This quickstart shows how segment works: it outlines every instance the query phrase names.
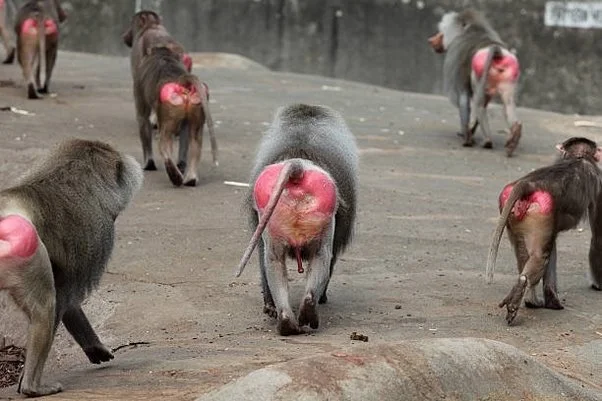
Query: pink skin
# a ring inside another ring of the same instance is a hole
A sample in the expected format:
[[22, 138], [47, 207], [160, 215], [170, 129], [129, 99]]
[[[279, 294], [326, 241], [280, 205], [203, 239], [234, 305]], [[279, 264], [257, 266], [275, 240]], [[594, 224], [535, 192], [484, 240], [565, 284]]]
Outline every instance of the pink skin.
[[4, 7], [5, 2], [3, 1], [5, 0], [0, 0], [0, 8]]
[[[39, 33], [37, 33], [38, 24], [37, 20], [31, 18], [27, 18], [22, 24], [21, 29], [22, 34], [27, 35], [35, 36]], [[44, 21], [45, 35], [47, 36], [54, 35], [58, 35], [58, 28], [55, 22], [51, 19], [47, 19]]]
[[[317, 237], [321, 236], [331, 219], [336, 207], [336, 187], [331, 178], [323, 172], [318, 170], [305, 170], [302, 177], [297, 180], [290, 180], [285, 185], [285, 189], [275, 208], [274, 212], [267, 226], [267, 230], [273, 238], [278, 238], [284, 241], [294, 248], [297, 258], [299, 273], [303, 273], [300, 257], [302, 247]], [[262, 172], [255, 183], [254, 192], [255, 203], [261, 213], [267, 205], [279, 175], [284, 165], [280, 163], [268, 166]]]
[[[553, 209], [553, 200], [550, 194], [544, 191], [536, 191], [527, 197], [516, 202], [512, 210], [513, 217], [520, 221], [524, 219], [529, 212], [532, 211], [532, 206], [537, 206], [539, 214], [547, 215], [551, 213]], [[500, 195], [499, 200], [500, 210], [503, 208], [508, 199], [513, 188], [513, 185], [507, 185]]]
[[[513, 54], [506, 51], [505, 50], [501, 58], [493, 59], [489, 72], [487, 86], [487, 94], [492, 96], [497, 94], [497, 88], [500, 83], [513, 83], [518, 80], [520, 73], [520, 68], [518, 60]], [[483, 74], [486, 61], [489, 53], [489, 49], [481, 49], [475, 53], [472, 59], [472, 69], [477, 77], [480, 78]]]
[[18, 215], [10, 215], [0, 219], [0, 261], [7, 258], [21, 258], [26, 259], [32, 257], [38, 249], [38, 237], [34, 226], [29, 221]]
[[182, 61], [186, 68], [189, 73], [191, 72], [192, 66], [192, 59], [189, 54], [185, 53], [182, 56]]
[[160, 99], [161, 103], [169, 103], [175, 106], [185, 105], [192, 104], [200, 104], [201, 100], [200, 96], [195, 87], [187, 88], [179, 84], [175, 83], [167, 83], [161, 87], [160, 94]]

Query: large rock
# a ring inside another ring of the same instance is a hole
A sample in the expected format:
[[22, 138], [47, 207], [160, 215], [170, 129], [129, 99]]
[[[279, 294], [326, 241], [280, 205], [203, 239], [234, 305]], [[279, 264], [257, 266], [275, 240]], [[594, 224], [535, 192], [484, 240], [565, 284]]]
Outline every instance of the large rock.
[[197, 401], [242, 400], [250, 401], [287, 400], [303, 401], [308, 400], [388, 401], [463, 400], [602, 400], [601, 394], [548, 369], [523, 352], [509, 345], [492, 340], [473, 338], [447, 338], [359, 348], [353, 353], [336, 352], [292, 360], [257, 370], [215, 391], [197, 399]]

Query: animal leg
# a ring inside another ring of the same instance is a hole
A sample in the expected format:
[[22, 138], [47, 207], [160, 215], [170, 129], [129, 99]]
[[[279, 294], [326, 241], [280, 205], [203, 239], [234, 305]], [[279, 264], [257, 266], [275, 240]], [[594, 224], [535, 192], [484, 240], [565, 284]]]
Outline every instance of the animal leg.
[[518, 145], [522, 134], [522, 124], [518, 119], [516, 111], [516, 107], [514, 97], [514, 93], [516, 84], [514, 83], [503, 82], [498, 85], [498, 89], [504, 108], [504, 114], [509, 127], [510, 127], [510, 132], [505, 145], [507, 156], [510, 157]]
[[76, 306], [66, 310], [63, 315], [62, 320], [66, 328], [87, 355], [91, 363], [96, 364], [108, 361], [114, 358], [111, 352], [99, 339], [80, 306]]
[[461, 132], [463, 133], [464, 141], [463, 146], [467, 147], [471, 147], [474, 145], [474, 141], [471, 130], [469, 129], [470, 117], [470, 98], [468, 93], [464, 92], [460, 94], [459, 101], [459, 109], [461, 128]]
[[277, 312], [277, 327], [279, 334], [284, 336], [291, 335], [302, 334], [289, 302], [289, 294], [287, 273], [285, 260], [286, 254], [284, 246], [271, 240], [268, 235], [264, 234], [263, 238], [267, 251], [265, 263], [266, 269], [265, 269], [268, 285], [270, 289]]
[[[164, 118], [159, 113], [159, 145], [160, 153], [164, 161], [167, 173], [172, 183], [176, 186], [181, 186], [183, 182], [183, 177], [172, 159], [173, 151], [173, 139], [179, 124], [179, 121], [175, 121], [175, 119], [170, 117]], [[145, 119], [148, 123], [148, 118]]]

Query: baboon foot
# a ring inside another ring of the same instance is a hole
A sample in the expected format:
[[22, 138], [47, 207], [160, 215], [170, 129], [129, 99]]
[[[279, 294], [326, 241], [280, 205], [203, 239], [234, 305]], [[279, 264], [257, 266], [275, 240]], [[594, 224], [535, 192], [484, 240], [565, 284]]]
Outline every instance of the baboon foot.
[[539, 299], [534, 299], [536, 300], [531, 299], [533, 300], [525, 300], [525, 307], [533, 309], [536, 309], [544, 307], [544, 303]]
[[156, 171], [157, 169], [156, 165], [153, 159], [148, 159], [144, 168], [144, 170], [149, 171]]
[[38, 93], [35, 87], [31, 82], [28, 86], [27, 91], [28, 89], [28, 99], [40, 99], [42, 98]]
[[166, 170], [172, 184], [176, 186], [181, 186], [183, 183], [183, 176], [173, 162], [173, 161], [168, 159], [165, 163]]
[[14, 60], [15, 56], [15, 48], [13, 47], [8, 51], [7, 56], [3, 62], [3, 64], [12, 64]]
[[521, 302], [522, 301], [527, 283], [526, 276], [521, 276], [518, 281], [516, 285], [512, 288], [510, 292], [498, 306], [500, 307], [506, 306], [507, 310], [506, 320], [509, 326], [513, 322], [517, 315]]
[[308, 325], [313, 329], [317, 329], [319, 326], [319, 320], [316, 308], [316, 303], [314, 298], [312, 294], [308, 294], [305, 298], [300, 308], [299, 315], [299, 326], [303, 326]]
[[105, 362], [109, 361], [114, 358], [113, 354], [107, 347], [102, 344], [100, 344], [84, 349], [84, 351], [89, 359], [90, 362], [94, 364], [100, 364], [101, 362]]
[[294, 319], [287, 317], [279, 316], [277, 325], [277, 329], [280, 335], [285, 336], [294, 335], [298, 335], [304, 333], [300, 328], [296, 321]]
[[544, 292], [545, 308], [550, 309], [556, 310], [560, 310], [564, 309], [558, 297], [556, 292], [553, 289], [544, 287]]
[[195, 187], [197, 184], [197, 180], [195, 177], [194, 179], [190, 179], [184, 182], [185, 187], [186, 186]]
[[510, 135], [505, 145], [507, 157], [511, 157], [518, 144], [522, 134], [522, 123], [516, 122], [512, 124], [510, 131]]
[[530, 288], [530, 289], [526, 291], [526, 294], [524, 299], [525, 305], [528, 308], [534, 308], [532, 309], [540, 308], [544, 307], [544, 302], [540, 299], [538, 297], [536, 293], [536, 289], [534, 288]]
[[18, 392], [25, 395], [29, 397], [37, 397], [54, 394], [58, 393], [62, 391], [62, 385], [59, 383], [39, 385], [35, 388], [31, 388], [24, 385], [21, 382], [19, 385]]
[[47, 94], [49, 93], [48, 86], [47, 84], [45, 85], [37, 91], [40, 93], [43, 94]]
[[483, 148], [488, 149], [492, 149], [493, 147], [492, 141], [490, 140], [486, 140], [484, 144], [483, 143]]

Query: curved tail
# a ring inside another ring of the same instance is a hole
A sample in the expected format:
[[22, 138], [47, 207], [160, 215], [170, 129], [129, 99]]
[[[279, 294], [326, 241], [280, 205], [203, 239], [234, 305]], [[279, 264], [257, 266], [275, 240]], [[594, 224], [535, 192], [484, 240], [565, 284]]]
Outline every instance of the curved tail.
[[286, 184], [290, 179], [301, 175], [304, 169], [302, 164], [297, 160], [286, 161], [279, 175], [275, 184], [267, 206], [265, 208], [264, 212], [261, 216], [258, 224], [247, 248], [237, 268], [235, 275], [237, 278], [241, 275], [256, 246], [272, 215], [284, 189]]
[[475, 104], [479, 105], [484, 104], [485, 94], [485, 90], [491, 66], [494, 59], [499, 58], [503, 56], [502, 49], [500, 45], [495, 44], [490, 46], [487, 58], [483, 68], [483, 73], [478, 83], [477, 89], [475, 95]]
[[529, 194], [529, 187], [527, 182], [520, 181], [514, 185], [514, 186], [501, 212], [496, 229], [493, 235], [488, 257], [486, 269], [486, 283], [489, 284], [492, 282], [499, 246], [502, 235], [510, 214], [516, 202]]
[[218, 148], [214, 130], [214, 125], [210, 111], [209, 106], [209, 91], [208, 86], [204, 83], [200, 84], [204, 86], [206, 93], [205, 99], [201, 102], [204, 114], [205, 114], [206, 122], [208, 128], [210, 139], [212, 156], [214, 165], [217, 166], [219, 165], [218, 156]]
[[39, 83], [43, 89], [46, 81], [46, 34], [45, 21], [46, 11], [44, 6], [38, 14], [37, 12], [37, 16], [38, 50], [40, 79]]

